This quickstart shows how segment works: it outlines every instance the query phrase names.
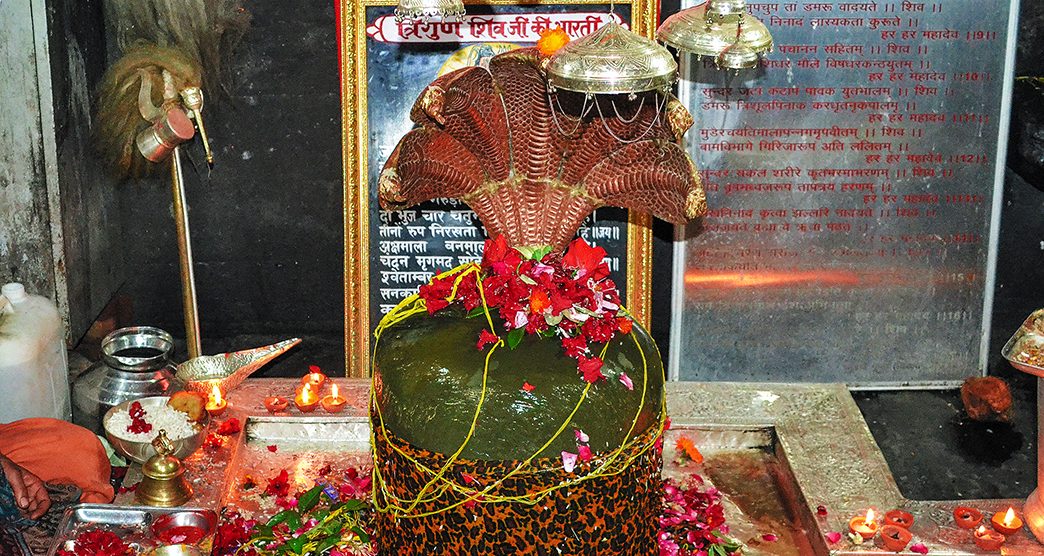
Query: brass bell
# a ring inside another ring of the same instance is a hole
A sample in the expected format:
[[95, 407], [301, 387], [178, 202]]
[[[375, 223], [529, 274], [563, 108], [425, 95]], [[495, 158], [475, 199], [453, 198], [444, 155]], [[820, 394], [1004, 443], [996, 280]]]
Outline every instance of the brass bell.
[[165, 430], [161, 430], [152, 443], [157, 453], [143, 465], [142, 470], [144, 476], [135, 492], [135, 498], [138, 503], [145, 505], [159, 507], [173, 507], [182, 505], [191, 499], [193, 492], [184, 474], [184, 468], [180, 460], [172, 455], [175, 448], [167, 436]]

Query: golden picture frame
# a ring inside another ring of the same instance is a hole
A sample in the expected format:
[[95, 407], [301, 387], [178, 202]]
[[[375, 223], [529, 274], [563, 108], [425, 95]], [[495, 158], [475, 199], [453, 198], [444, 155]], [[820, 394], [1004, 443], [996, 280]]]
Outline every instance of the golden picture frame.
[[[344, 261], [344, 341], [346, 372], [349, 377], [369, 376], [371, 337], [375, 324], [372, 314], [371, 260], [374, 256], [371, 247], [372, 216], [375, 204], [373, 192], [370, 144], [372, 130], [368, 127], [370, 76], [368, 69], [367, 49], [374, 27], [368, 18], [371, 11], [383, 13], [383, 23], [389, 23], [387, 16], [396, 3], [388, 0], [339, 0], [342, 119]], [[651, 216], [630, 210], [626, 218], [626, 298], [629, 310], [640, 323], [648, 324], [650, 315], [651, 241]], [[488, 0], [483, 2], [464, 2], [469, 9], [529, 9], [551, 14], [581, 9], [609, 13], [610, 2], [589, 0], [516, 2], [500, 0]], [[630, 13], [630, 26], [637, 33], [653, 38], [657, 21], [657, 3], [651, 0], [615, 1], [616, 10]], [[408, 109], [401, 114], [403, 122], [408, 123]], [[416, 96], [410, 96], [406, 101], [411, 105]]]

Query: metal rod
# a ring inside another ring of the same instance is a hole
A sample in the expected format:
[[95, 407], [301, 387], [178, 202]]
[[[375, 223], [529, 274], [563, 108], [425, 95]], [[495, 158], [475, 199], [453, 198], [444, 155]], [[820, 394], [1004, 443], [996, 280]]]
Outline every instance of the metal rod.
[[174, 147], [171, 159], [171, 170], [174, 217], [177, 235], [182, 291], [182, 299], [187, 349], [189, 358], [198, 357], [202, 354], [199, 327], [199, 319], [194, 276], [192, 252], [183, 173], [181, 164], [180, 147]]

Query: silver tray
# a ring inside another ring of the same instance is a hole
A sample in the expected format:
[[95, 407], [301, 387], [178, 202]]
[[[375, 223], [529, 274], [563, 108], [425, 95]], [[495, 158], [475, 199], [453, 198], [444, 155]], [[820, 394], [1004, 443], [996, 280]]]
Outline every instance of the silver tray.
[[[65, 543], [88, 529], [99, 528], [115, 533], [128, 544], [138, 545], [140, 553], [163, 544], [152, 536], [150, 526], [156, 518], [163, 515], [189, 511], [204, 512], [212, 515], [216, 524], [218, 516], [211, 510], [193, 507], [160, 508], [140, 506], [118, 506], [107, 504], [77, 504], [66, 509], [57, 530], [47, 554], [53, 556]], [[205, 555], [209, 553], [212, 543], [213, 532], [198, 545]]]
[[1040, 309], [1030, 314], [1019, 328], [1006, 343], [1001, 350], [1002, 355], [1012, 366], [1021, 371], [1044, 378], [1044, 367], [1018, 361], [1017, 356], [1025, 347], [1030, 346], [1044, 349], [1044, 309]]

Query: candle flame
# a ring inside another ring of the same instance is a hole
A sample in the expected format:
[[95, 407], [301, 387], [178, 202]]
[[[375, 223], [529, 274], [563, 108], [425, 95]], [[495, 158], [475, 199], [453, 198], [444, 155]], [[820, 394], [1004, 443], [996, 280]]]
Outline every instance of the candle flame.
[[214, 406], [220, 406], [223, 402], [222, 394], [217, 384], [213, 384], [211, 393], [210, 398], [210, 403]]
[[311, 403], [314, 401], [313, 397], [314, 395], [311, 389], [311, 384], [307, 383], [303, 385], [301, 396], [303, 403]]
[[864, 522], [866, 525], [870, 525], [874, 523], [874, 518], [876, 517], [875, 513], [873, 509], [868, 509]]
[[339, 391], [338, 387], [336, 383], [334, 383], [331, 390], [332, 396], [335, 399], [339, 398]]
[[1003, 520], [1003, 524], [1007, 527], [1011, 526], [1015, 518], [1015, 513], [1013, 507], [1009, 507], [1007, 511]]
[[976, 531], [976, 532], [978, 535], [982, 535], [986, 533], [986, 529], [985, 526], [981, 525], [980, 525]]

